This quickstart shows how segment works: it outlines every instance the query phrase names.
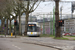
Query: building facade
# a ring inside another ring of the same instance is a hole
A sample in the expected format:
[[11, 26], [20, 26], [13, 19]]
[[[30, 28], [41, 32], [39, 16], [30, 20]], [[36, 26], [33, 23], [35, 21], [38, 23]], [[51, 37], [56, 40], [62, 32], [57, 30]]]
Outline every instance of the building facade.
[[75, 33], [75, 19], [66, 19], [68, 20], [64, 20], [64, 32], [69, 33]]
[[[71, 19], [73, 18], [69, 19], [64, 19], [64, 26], [59, 27], [61, 28], [61, 33], [65, 32], [66, 33], [75, 33], [75, 18]], [[53, 21], [49, 21], [45, 22], [41, 22], [39, 23], [42, 29], [42, 34], [45, 29], [45, 33], [48, 34], [53, 34]], [[44, 27], [44, 28], [43, 29], [43, 27]]]

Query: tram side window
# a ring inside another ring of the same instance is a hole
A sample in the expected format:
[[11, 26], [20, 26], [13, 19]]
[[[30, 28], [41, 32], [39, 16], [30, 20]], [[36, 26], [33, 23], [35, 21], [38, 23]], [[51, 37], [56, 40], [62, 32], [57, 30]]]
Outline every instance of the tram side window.
[[37, 28], [37, 32], [40, 32], [40, 28], [38, 26]]

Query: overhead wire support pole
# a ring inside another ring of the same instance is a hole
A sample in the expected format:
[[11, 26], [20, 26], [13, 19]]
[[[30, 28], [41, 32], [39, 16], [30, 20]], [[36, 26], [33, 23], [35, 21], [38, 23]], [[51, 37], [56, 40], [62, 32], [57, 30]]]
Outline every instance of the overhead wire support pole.
[[[62, 21], [62, 5], [60, 8], [61, 19]], [[62, 30], [61, 32], [61, 38], [62, 36]], [[61, 27], [60, 26], [60, 28], [61, 28]]]
[[45, 34], [45, 24], [44, 13], [43, 16], [43, 34]]
[[[50, 25], [49, 23], [50, 29], [50, 34], [53, 35], [52, 30], [53, 29], [52, 26], [52, 21], [53, 23], [52, 18], [50, 18]], [[49, 13], [52, 14], [52, 12]], [[52, 17], [51, 15], [50, 17]]]
[[60, 9], [61, 17], [61, 21], [62, 19], [62, 6]]
[[53, 35], [55, 35], [55, 7], [53, 7]]
[[73, 11], [73, 5], [71, 1], [71, 15], [73, 19], [73, 13], [74, 9]]
[[[61, 14], [64, 15], [72, 15], [70, 14]], [[52, 14], [45, 14], [48, 15], [54, 15]], [[38, 15], [42, 15], [44, 14], [40, 14]], [[60, 13], [59, 15], [61, 15]]]
[[[61, 2], [75, 2], [75, 1], [58, 1]], [[54, 0], [51, 0], [51, 2], [54, 2]]]

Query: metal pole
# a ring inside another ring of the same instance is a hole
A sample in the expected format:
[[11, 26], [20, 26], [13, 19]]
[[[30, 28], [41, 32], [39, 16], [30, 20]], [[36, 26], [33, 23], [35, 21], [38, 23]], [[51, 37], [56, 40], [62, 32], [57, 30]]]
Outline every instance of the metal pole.
[[53, 9], [53, 35], [55, 35], [55, 9], [54, 11], [55, 6]]
[[71, 4], [71, 15], [73, 19], [73, 15], [72, 8], [73, 10], [72, 5], [72, 1]]
[[43, 34], [45, 34], [45, 25], [44, 14], [43, 15]]
[[[61, 17], [61, 21], [62, 19], [62, 5], [60, 9]], [[62, 30], [61, 31], [61, 38], [62, 36]], [[61, 27], [59, 28], [62, 29]]]
[[16, 25], [15, 27], [15, 39], [16, 37]]
[[60, 8], [61, 16], [61, 21], [62, 19], [62, 7]]
[[[50, 18], [50, 32], [52, 35], [52, 18]], [[52, 12], [49, 13], [52, 14]], [[51, 17], [52, 17], [52, 16], [51, 15]]]
[[32, 21], [32, 12], [31, 14], [31, 23]]

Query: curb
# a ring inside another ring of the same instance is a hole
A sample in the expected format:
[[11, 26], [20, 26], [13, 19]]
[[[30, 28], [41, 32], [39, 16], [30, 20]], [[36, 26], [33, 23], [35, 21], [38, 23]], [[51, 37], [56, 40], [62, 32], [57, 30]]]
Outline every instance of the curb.
[[[67, 40], [65, 41], [75, 41], [75, 40], [69, 40], [71, 39]], [[55, 39], [58, 40], [64, 40], [62, 39]]]

